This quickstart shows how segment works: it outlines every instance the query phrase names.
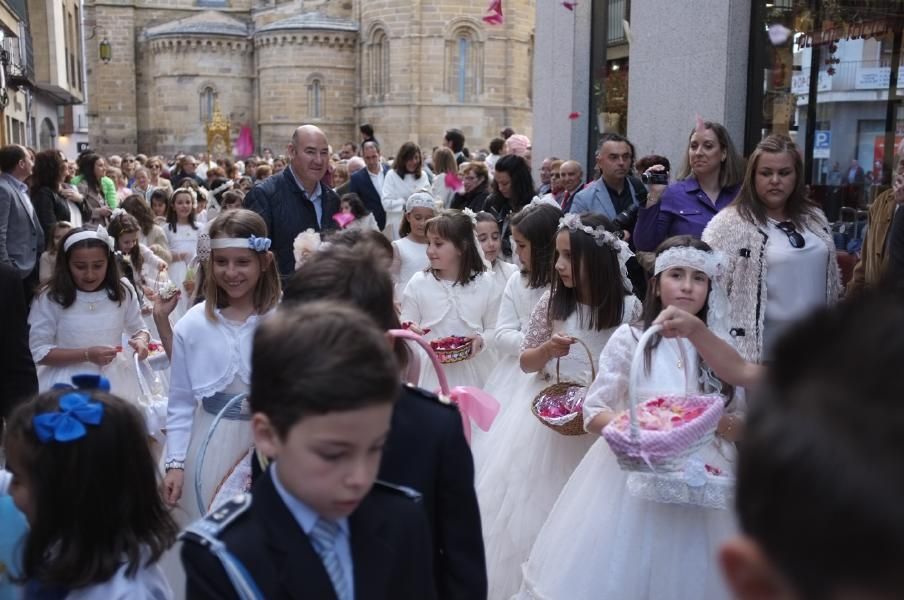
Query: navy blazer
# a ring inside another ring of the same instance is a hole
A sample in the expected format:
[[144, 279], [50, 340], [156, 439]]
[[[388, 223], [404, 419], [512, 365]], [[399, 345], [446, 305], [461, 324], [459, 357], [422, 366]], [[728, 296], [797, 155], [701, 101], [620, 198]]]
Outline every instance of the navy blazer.
[[474, 467], [471, 452], [464, 435], [461, 416], [456, 407], [441, 403], [435, 394], [412, 386], [404, 386], [393, 412], [390, 433], [385, 446], [378, 477], [382, 481], [415, 489], [421, 494], [433, 538], [433, 553], [437, 595], [442, 600], [486, 600], [488, 592], [486, 566], [480, 516], [474, 485]]
[[257, 212], [266, 222], [269, 237], [272, 241], [271, 250], [275, 253], [280, 276], [287, 277], [294, 272], [295, 261], [293, 251], [293, 242], [298, 234], [308, 229], [319, 231], [339, 228], [332, 218], [339, 210], [339, 196], [326, 185], [321, 182], [322, 218], [318, 224], [314, 206], [299, 186], [289, 167], [280, 173], [273, 175], [252, 189], [246, 196], [244, 202], [245, 207]]
[[[435, 598], [427, 529], [421, 508], [409, 499], [377, 484], [349, 518], [355, 600], [428, 600]], [[336, 600], [336, 594], [323, 563], [309, 539], [277, 493], [270, 474], [266, 473], [253, 485], [251, 505], [229, 522], [218, 538], [243, 566], [267, 600]], [[186, 599], [228, 600], [238, 597], [222, 565], [207, 548], [191, 540], [183, 542], [181, 555], [186, 574]]]
[[[376, 190], [369, 173], [366, 167], [360, 169], [351, 176], [349, 183], [349, 192], [357, 194], [374, 217], [381, 232], [386, 227], [386, 213], [382, 204], [382, 190]], [[382, 167], [384, 175], [389, 169], [388, 165], [383, 164]]]

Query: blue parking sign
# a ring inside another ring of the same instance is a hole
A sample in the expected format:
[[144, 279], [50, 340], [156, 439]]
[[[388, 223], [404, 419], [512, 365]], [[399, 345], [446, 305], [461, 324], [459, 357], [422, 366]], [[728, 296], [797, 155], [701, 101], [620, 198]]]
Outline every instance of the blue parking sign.
[[813, 154], [813, 159], [825, 159], [830, 157], [831, 139], [831, 131], [827, 130], [816, 130], [815, 135]]

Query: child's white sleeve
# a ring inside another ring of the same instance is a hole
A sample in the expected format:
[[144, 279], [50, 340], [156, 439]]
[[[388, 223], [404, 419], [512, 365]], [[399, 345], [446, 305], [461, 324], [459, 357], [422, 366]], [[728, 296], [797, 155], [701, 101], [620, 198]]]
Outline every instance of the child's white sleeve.
[[[588, 427], [592, 419], [604, 411], [620, 411], [626, 407], [630, 368], [637, 342], [629, 325], [623, 325], [612, 334], [600, 355], [597, 376], [587, 392], [583, 405], [584, 428]], [[601, 434], [601, 432], [587, 430], [591, 433]]]
[[60, 305], [52, 301], [46, 292], [41, 294], [34, 300], [28, 316], [29, 330], [29, 344], [33, 359], [36, 364], [45, 358], [50, 351], [57, 347], [56, 342], [56, 332], [58, 325], [60, 311], [64, 309]]
[[520, 355], [521, 345], [524, 337], [514, 298], [514, 292], [515, 286], [520, 285], [520, 273], [509, 278], [505, 288], [499, 308], [493, 342], [496, 350], [500, 356], [504, 355], [517, 357]]
[[167, 434], [167, 453], [166, 460], [175, 460], [184, 461], [189, 447], [194, 412], [197, 406], [190, 379], [187, 362], [188, 357], [182, 333], [177, 325], [174, 335], [172, 351], [170, 386], [168, 401], [166, 426]]
[[417, 273], [410, 279], [403, 292], [402, 297], [400, 318], [401, 322], [411, 322], [420, 325], [422, 317], [417, 297], [417, 289], [420, 278]]
[[125, 311], [124, 318], [124, 327], [126, 336], [130, 338], [142, 331], [149, 333], [149, 330], [141, 315], [141, 309], [137, 293], [131, 283], [127, 280], [123, 278], [123, 283], [127, 289], [126, 298], [123, 303]]
[[550, 294], [547, 290], [543, 295], [533, 309], [530, 316], [529, 322], [522, 341], [520, 350], [521, 352], [538, 347], [552, 337], [552, 327], [548, 317], [548, 306]]

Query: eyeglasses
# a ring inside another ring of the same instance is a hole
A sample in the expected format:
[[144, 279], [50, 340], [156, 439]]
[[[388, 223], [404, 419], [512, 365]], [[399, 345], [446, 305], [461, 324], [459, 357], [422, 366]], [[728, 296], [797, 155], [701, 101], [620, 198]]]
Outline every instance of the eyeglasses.
[[789, 242], [792, 247], [796, 249], [805, 248], [805, 239], [796, 229], [794, 224], [789, 221], [783, 221], [776, 224], [777, 228], [786, 234]]

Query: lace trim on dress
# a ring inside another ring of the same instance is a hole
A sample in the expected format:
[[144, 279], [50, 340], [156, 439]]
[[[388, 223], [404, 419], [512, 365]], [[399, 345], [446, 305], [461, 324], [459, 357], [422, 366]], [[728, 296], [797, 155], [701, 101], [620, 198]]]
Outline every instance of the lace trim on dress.
[[521, 347], [521, 351], [538, 347], [552, 337], [552, 324], [548, 319], [548, 308], [550, 297], [550, 291], [545, 291], [531, 313], [529, 321]]

